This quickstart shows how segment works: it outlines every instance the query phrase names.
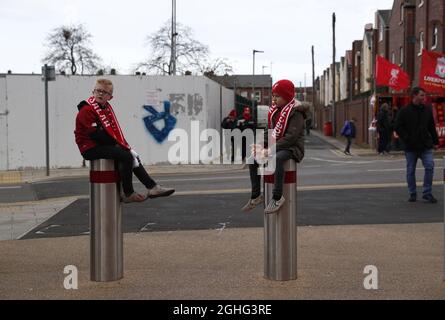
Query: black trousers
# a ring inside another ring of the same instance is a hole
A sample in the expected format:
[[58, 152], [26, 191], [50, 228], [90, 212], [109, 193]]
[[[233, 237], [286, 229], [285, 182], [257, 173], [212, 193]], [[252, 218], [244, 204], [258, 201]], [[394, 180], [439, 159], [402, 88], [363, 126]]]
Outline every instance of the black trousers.
[[347, 142], [346, 149], [345, 147], [345, 152], [350, 153], [350, 148], [352, 144], [352, 140], [353, 138], [349, 136], [346, 136]]
[[378, 153], [381, 153], [389, 151], [389, 145], [391, 136], [389, 132], [384, 131], [380, 131], [382, 132], [379, 132], [378, 151]]
[[148, 174], [144, 167], [141, 165], [137, 168], [133, 169], [133, 157], [130, 151], [114, 146], [98, 146], [86, 151], [82, 154], [85, 159], [88, 160], [109, 159], [118, 161], [119, 169], [123, 191], [127, 197], [134, 192], [132, 181], [132, 174], [134, 173], [141, 183], [148, 189], [152, 188], [157, 184]]
[[[282, 196], [283, 192], [284, 174], [284, 163], [288, 160], [292, 159], [293, 155], [291, 151], [285, 150], [281, 150], [277, 152], [276, 157], [275, 182], [273, 192], [273, 198], [276, 200], [280, 200]], [[258, 173], [259, 164], [256, 163], [249, 165], [250, 177], [252, 188], [252, 194], [251, 198], [254, 199], [261, 195], [261, 177]]]

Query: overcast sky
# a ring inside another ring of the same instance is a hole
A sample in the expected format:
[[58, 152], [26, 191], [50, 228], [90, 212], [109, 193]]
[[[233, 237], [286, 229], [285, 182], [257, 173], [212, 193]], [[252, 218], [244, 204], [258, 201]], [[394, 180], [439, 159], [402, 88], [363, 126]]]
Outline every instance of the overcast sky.
[[[362, 39], [365, 24], [374, 22], [376, 9], [392, 9], [393, 0], [372, 0], [368, 1], [346, 0], [227, 0], [223, 1], [205, 0], [177, 0], [177, 21], [192, 28], [195, 39], [209, 46], [212, 58], [227, 58], [237, 74], [252, 74], [252, 49], [263, 50], [263, 54], [256, 54], [256, 74], [272, 74], [274, 81], [284, 78], [292, 80], [298, 86], [306, 80], [307, 85], [311, 86], [311, 46], [315, 45], [316, 57], [316, 75], [321, 74], [332, 61], [332, 13], [337, 12], [337, 61], [350, 48], [354, 40]], [[43, 57], [45, 53], [44, 43], [46, 37], [51, 30], [62, 25], [82, 23], [92, 36], [92, 48], [103, 60], [106, 65], [116, 68], [120, 74], [129, 74], [135, 64], [148, 58], [149, 50], [146, 41], [148, 35], [157, 30], [171, 17], [171, 0], [0, 0], [0, 74], [11, 70], [15, 73], [40, 73]]]

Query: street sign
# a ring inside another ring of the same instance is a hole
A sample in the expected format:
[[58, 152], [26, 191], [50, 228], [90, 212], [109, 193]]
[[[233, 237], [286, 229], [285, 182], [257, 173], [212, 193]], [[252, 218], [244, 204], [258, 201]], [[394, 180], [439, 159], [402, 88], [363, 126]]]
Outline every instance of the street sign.
[[42, 66], [42, 81], [55, 81], [56, 79], [55, 70], [55, 66], [50, 66], [44, 65], [46, 66]]

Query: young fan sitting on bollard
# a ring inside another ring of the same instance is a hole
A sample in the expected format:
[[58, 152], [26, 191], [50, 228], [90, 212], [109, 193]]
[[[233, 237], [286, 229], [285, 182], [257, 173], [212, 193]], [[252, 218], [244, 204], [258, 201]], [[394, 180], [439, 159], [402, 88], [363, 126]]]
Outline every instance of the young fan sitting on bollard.
[[[148, 174], [142, 165], [139, 155], [133, 150], [125, 139], [122, 131], [112, 107], [109, 102], [113, 97], [113, 85], [111, 81], [106, 79], [99, 79], [96, 83], [95, 88], [91, 97], [85, 101], [80, 102], [78, 106], [79, 111], [76, 118], [75, 139], [81, 154], [87, 160], [110, 159], [118, 161], [123, 193], [121, 200], [126, 203], [137, 202], [141, 202], [149, 198], [154, 198], [170, 196], [176, 190], [169, 188], [165, 188], [157, 184]], [[144, 184], [147, 189], [147, 194], [140, 194], [135, 192], [132, 183], [132, 173]]]
[[[252, 151], [256, 159], [273, 156], [275, 157], [275, 182], [273, 190], [273, 197], [270, 201], [265, 210], [265, 214], [273, 214], [278, 212], [285, 202], [283, 195], [284, 171], [284, 163], [292, 158], [299, 163], [304, 159], [304, 129], [306, 114], [309, 110], [308, 106], [303, 106], [300, 102], [295, 99], [295, 88], [293, 83], [288, 80], [280, 80], [272, 86], [273, 104], [269, 110], [268, 119], [268, 130], [273, 130], [271, 143], [274, 143], [276, 148], [276, 154], [272, 156], [270, 146], [254, 145]], [[255, 163], [249, 165], [250, 177], [252, 188], [251, 200], [241, 209], [245, 212], [251, 211], [257, 206], [263, 203], [264, 199], [261, 193], [261, 177], [258, 173], [259, 165], [256, 160]], [[268, 139], [265, 139], [266, 144]]]

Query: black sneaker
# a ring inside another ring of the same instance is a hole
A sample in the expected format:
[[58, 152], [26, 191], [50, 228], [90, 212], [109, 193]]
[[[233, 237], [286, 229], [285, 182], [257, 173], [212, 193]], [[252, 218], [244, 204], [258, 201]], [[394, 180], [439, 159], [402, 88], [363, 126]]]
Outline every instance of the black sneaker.
[[422, 197], [426, 202], [434, 204], [438, 202], [436, 198], [431, 194], [427, 194], [429, 195], [425, 195]]
[[417, 200], [417, 195], [415, 194], [411, 194], [409, 199], [408, 202], [416, 202]]

